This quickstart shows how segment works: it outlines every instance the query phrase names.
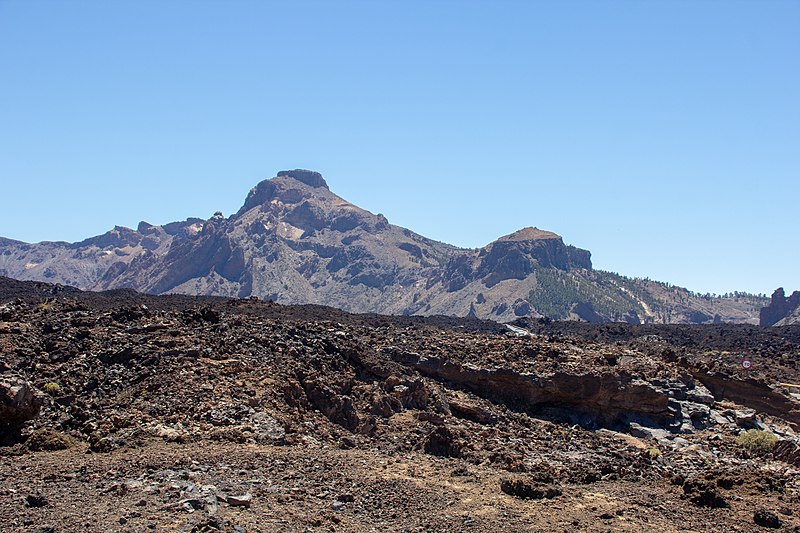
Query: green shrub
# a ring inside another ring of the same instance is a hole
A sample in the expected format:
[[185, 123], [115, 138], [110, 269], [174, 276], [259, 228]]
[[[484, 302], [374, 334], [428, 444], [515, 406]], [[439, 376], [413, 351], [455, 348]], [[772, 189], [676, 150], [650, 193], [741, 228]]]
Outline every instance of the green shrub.
[[778, 441], [777, 437], [768, 431], [751, 429], [740, 434], [737, 439], [736, 443], [751, 452], [756, 453], [762, 453], [770, 451]]
[[49, 394], [53, 395], [58, 393], [61, 391], [61, 387], [58, 383], [52, 382], [48, 382], [48, 383], [44, 385], [44, 391]]

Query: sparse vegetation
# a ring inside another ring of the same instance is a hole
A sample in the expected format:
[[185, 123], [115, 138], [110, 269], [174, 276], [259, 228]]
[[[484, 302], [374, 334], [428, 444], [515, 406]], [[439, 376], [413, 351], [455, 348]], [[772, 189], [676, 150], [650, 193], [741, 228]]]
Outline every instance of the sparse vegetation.
[[49, 382], [45, 384], [43, 388], [46, 393], [53, 395], [59, 393], [61, 390], [61, 386], [57, 383], [53, 382]]
[[736, 443], [752, 453], [765, 453], [769, 451], [774, 447], [778, 440], [776, 436], [768, 431], [762, 430], [751, 429], [744, 432], [738, 436]]
[[598, 314], [619, 320], [632, 309], [641, 315], [644, 311], [640, 301], [644, 299], [631, 281], [616, 274], [598, 271], [588, 271], [581, 275], [550, 268], [538, 268], [535, 272], [537, 279], [537, 287], [529, 294], [529, 302], [541, 313], [553, 319], [566, 319], [572, 306], [575, 302], [590, 302]]
[[694, 319], [701, 322], [711, 320], [716, 312], [715, 307], [724, 300], [738, 302], [738, 307], [751, 307], [751, 313], [757, 314], [759, 308], [766, 304], [768, 300], [746, 293], [730, 293], [725, 297], [708, 294], [698, 294], [683, 288], [645, 278], [631, 278], [612, 272], [593, 270], [564, 271], [550, 268], [536, 268], [537, 287], [529, 293], [528, 300], [537, 311], [550, 318], [558, 320], [568, 318], [572, 305], [579, 302], [589, 303], [600, 316], [616, 321], [624, 320], [626, 314], [633, 310], [644, 321], [670, 322], [677, 316], [685, 315], [689, 309], [697, 309]]

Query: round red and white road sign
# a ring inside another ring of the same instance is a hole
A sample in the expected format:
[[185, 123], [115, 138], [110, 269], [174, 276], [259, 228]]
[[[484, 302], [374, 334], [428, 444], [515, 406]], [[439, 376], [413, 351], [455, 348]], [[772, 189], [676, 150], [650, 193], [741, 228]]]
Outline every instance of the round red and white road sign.
[[751, 368], [752, 364], [750, 360], [745, 358], [745, 359], [742, 360], [742, 366], [744, 369], [748, 369]]

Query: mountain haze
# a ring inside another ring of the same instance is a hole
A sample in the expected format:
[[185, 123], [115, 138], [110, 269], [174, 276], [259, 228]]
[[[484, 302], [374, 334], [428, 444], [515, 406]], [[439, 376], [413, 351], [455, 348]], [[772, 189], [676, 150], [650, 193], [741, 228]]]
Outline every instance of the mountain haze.
[[28, 243], [0, 238], [0, 275], [75, 286], [87, 290], [130, 288], [154, 294], [173, 293], [243, 297], [256, 296], [284, 303], [319, 303], [351, 311], [390, 314], [444, 314], [507, 321], [522, 317], [662, 323], [758, 322], [758, 311], [768, 300], [748, 295], [725, 298], [702, 297], [665, 283], [635, 279], [592, 269], [591, 252], [565, 244], [557, 234], [528, 226], [478, 249], [464, 249], [430, 239], [390, 223], [384, 216], [363, 210], [332, 193], [320, 173], [300, 169], [282, 172], [252, 188], [238, 212], [226, 218], [222, 214], [159, 225], [140, 222], [136, 230], [118, 226], [104, 234], [75, 243], [57, 242]]

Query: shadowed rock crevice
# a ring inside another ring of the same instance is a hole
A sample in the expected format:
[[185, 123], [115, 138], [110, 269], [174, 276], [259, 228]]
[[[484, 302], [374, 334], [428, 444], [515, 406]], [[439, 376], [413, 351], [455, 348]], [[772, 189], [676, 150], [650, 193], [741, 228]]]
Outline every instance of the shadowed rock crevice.
[[764, 413], [782, 417], [789, 421], [796, 427], [800, 424], [800, 402], [794, 401], [775, 391], [768, 385], [753, 379], [739, 379], [715, 372], [707, 373], [693, 370], [693, 376], [699, 381], [719, 400], [729, 400]]
[[675, 420], [675, 411], [669, 407], [669, 397], [664, 391], [624, 373], [581, 373], [573, 374], [558, 372], [548, 375], [525, 374], [506, 368], [484, 369], [461, 365], [439, 358], [394, 353], [393, 357], [423, 374], [467, 389], [480, 396], [502, 402], [518, 409], [528, 410], [538, 407], [566, 407], [591, 415], [604, 424], [614, 424], [626, 421], [632, 417], [644, 417], [649, 420], [669, 423]]

